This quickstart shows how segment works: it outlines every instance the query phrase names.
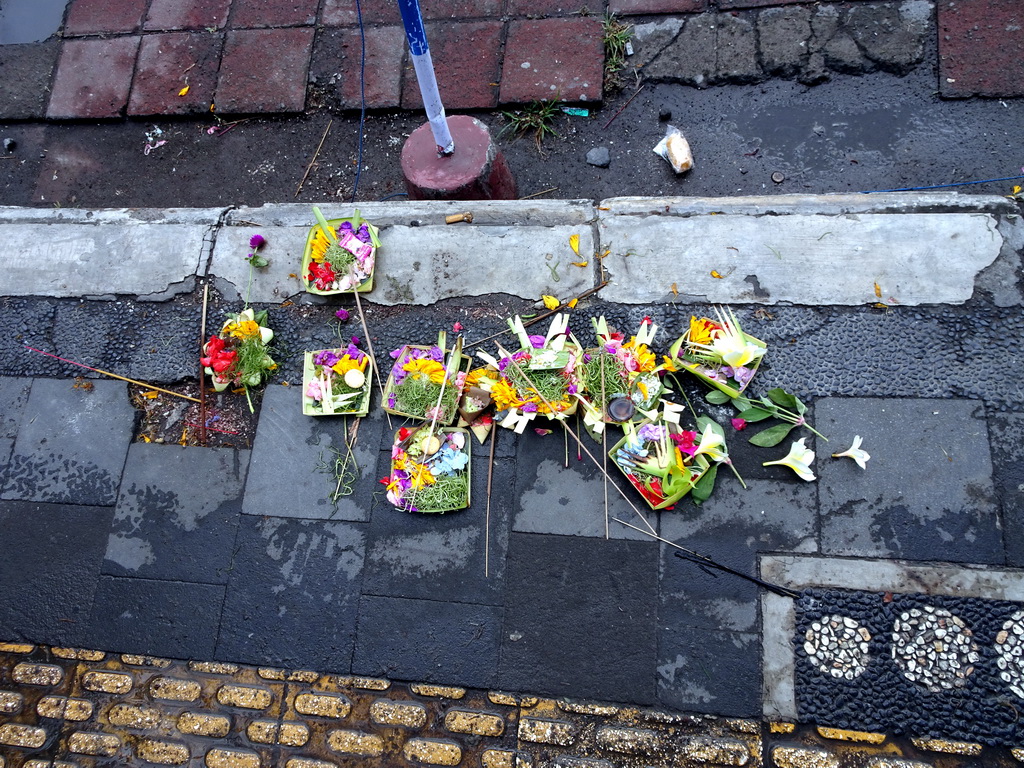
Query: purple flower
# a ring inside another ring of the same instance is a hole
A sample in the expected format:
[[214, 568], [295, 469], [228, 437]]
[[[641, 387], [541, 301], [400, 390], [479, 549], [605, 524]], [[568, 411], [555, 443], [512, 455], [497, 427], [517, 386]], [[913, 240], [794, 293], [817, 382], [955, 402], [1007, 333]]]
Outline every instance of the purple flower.
[[394, 408], [396, 403], [396, 399], [394, 393], [389, 393], [388, 400], [388, 408]]
[[330, 367], [336, 364], [339, 359], [338, 355], [332, 350], [323, 350], [314, 355], [314, 364], [322, 366]]
[[544, 347], [547, 339], [543, 336], [537, 335], [531, 335], [528, 337], [532, 347], [536, 349], [540, 349]]
[[339, 309], [335, 312], [335, 316], [341, 321], [346, 321], [350, 318], [350, 313], [345, 309], [341, 308], [343, 309]]
[[522, 406], [520, 410], [525, 413], [534, 413], [538, 411], [538, 407], [536, 403], [528, 402]]
[[358, 345], [360, 340], [357, 336], [352, 336], [351, 339], [351, 343], [357, 345]]
[[578, 392], [578, 388], [576, 384], [570, 384], [567, 388], [567, 393], [570, 394], [575, 394]]
[[250, 247], [254, 249], [258, 249], [266, 244], [266, 240], [263, 236], [259, 234], [254, 234], [250, 239]]
[[438, 362], [442, 362], [444, 358], [443, 351], [439, 347], [435, 345], [427, 352], [426, 356], [427, 358]]
[[248, 260], [252, 260], [255, 256], [255, 254], [251, 252], [246, 255], [248, 256], [244, 257]]

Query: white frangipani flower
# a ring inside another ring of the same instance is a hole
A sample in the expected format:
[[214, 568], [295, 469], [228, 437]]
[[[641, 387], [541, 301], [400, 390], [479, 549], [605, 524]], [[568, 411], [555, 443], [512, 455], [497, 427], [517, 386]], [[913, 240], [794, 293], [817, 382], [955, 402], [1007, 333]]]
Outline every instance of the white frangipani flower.
[[858, 466], [862, 469], [866, 469], [866, 464], [870, 457], [868, 453], [860, 448], [862, 441], [861, 436], [856, 435], [850, 448], [843, 452], [831, 454], [834, 458], [845, 457], [850, 458], [855, 461]]

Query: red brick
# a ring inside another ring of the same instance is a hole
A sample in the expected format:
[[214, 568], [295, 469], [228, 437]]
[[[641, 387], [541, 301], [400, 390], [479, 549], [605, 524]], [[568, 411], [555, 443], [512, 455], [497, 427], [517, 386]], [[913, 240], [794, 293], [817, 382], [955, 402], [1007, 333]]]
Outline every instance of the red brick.
[[309, 63], [313, 40], [313, 29], [306, 27], [268, 30], [233, 30], [228, 33], [222, 60], [215, 101], [217, 113], [300, 112], [304, 107]]
[[421, 0], [421, 12], [424, 19], [428, 20], [482, 18], [500, 17], [502, 13], [502, 0]]
[[230, 25], [234, 28], [256, 28], [310, 25], [315, 24], [318, 4], [318, 0], [259, 0], [255, 2], [248, 0], [233, 4]]
[[944, 0], [937, 4], [939, 36], [939, 83], [941, 96], [966, 97], [974, 95], [1009, 97], [1024, 96], [1024, 4], [1019, 0]]
[[[697, 13], [705, 11], [708, 7], [708, 0], [609, 0], [609, 13], [626, 15], [635, 14], [690, 13]], [[783, 4], [787, 2], [799, 2], [803, 0], [767, 0], [766, 4]]]
[[[426, 23], [426, 32], [442, 102], [446, 109], [490, 108], [497, 104], [496, 88], [491, 84], [497, 81], [500, 65], [502, 23], [496, 20], [483, 22]], [[423, 103], [411, 61], [406, 67], [402, 90], [402, 107], [408, 109], [420, 109]]]
[[557, 100], [571, 102], [601, 100], [604, 56], [601, 23], [599, 19], [589, 18], [559, 18], [510, 22], [501, 79], [500, 99], [501, 103], [523, 103], [535, 100]]
[[576, 15], [580, 11], [581, 3], [577, 0], [509, 0], [508, 7], [508, 14], [514, 16], [522, 16], [539, 17]]
[[48, 117], [54, 119], [71, 118], [95, 119], [119, 117], [127, 103], [140, 37], [132, 36], [101, 40], [69, 40], [64, 42], [47, 113]]
[[[358, 28], [322, 30], [318, 35], [310, 71], [316, 76], [318, 84], [327, 86], [337, 99], [336, 106], [343, 109], [360, 108], [360, 38]], [[402, 67], [406, 49], [404, 29], [396, 26], [365, 27], [366, 46], [365, 89], [366, 106], [370, 108], [383, 108], [400, 106]]]
[[[364, 24], [401, 24], [401, 17], [396, 0], [360, 0], [360, 10]], [[337, 26], [354, 25], [358, 23], [356, 0], [325, 0], [322, 16], [322, 22], [328, 26]]]
[[146, 5], [145, 0], [72, 0], [63, 31], [64, 37], [94, 34], [128, 33], [137, 31], [141, 23]]
[[227, 20], [230, 0], [152, 0], [144, 27], [148, 30], [181, 30], [220, 29], [224, 27]]
[[[223, 40], [219, 34], [179, 32], [150, 35], [145, 37], [140, 48], [128, 109], [129, 115], [189, 114], [206, 113], [213, 100]], [[179, 96], [179, 91], [187, 85], [189, 89], [185, 96]]]

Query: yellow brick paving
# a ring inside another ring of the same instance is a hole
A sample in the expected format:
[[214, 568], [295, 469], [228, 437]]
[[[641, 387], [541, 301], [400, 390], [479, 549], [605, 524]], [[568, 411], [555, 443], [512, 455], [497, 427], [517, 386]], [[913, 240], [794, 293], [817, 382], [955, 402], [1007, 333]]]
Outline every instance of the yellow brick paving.
[[920, 736], [895, 738], [886, 735], [790, 723], [712, 717], [586, 701], [558, 700], [526, 694], [348, 676], [196, 660], [182, 661], [93, 650], [0, 643], [0, 768], [102, 768], [106, 766], [185, 766], [192, 768], [344, 768], [354, 766], [460, 766], [468, 768], [956, 768], [1024, 765], [1024, 747], [1013, 749]]

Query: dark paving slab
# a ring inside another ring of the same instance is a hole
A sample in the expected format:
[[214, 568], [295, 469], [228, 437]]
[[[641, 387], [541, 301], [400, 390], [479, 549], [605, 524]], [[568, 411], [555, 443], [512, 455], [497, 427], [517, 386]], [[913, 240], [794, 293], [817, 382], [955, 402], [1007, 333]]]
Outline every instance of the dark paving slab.
[[[448, 109], [492, 108], [497, 104], [497, 89], [492, 85], [499, 77], [501, 66], [501, 37], [504, 24], [496, 20], [474, 22], [439, 22], [426, 24], [426, 31], [442, 101]], [[422, 99], [412, 67], [406, 69], [402, 91], [402, 107], [406, 109], [422, 109]]]
[[216, 653], [219, 660], [341, 672], [349, 671], [355, 637], [358, 594], [364, 559], [365, 526], [348, 523], [292, 520], [268, 517], [243, 517], [239, 525], [235, 556], [227, 590]]
[[497, 686], [507, 690], [531, 690], [550, 695], [565, 695], [644, 704], [655, 700], [655, 681], [652, 675], [656, 659], [657, 547], [655, 543], [522, 534], [513, 534], [509, 549], [506, 579], [506, 608]]
[[760, 715], [761, 701], [760, 636], [755, 633], [702, 631], [668, 622], [659, 622], [658, 638], [657, 688], [659, 704], [690, 712], [703, 712], [736, 717], [755, 717]]
[[308, 69], [313, 39], [313, 29], [309, 27], [283, 29], [233, 30], [228, 33], [221, 65], [215, 103], [219, 113], [300, 112], [304, 108]]
[[[757, 575], [757, 553], [762, 552], [815, 552], [817, 548], [817, 489], [814, 483], [791, 483], [762, 481], [751, 483], [748, 490], [732, 486], [719, 488], [698, 510], [663, 514], [661, 524], [662, 537], [746, 574]], [[661, 544], [659, 620], [676, 627], [745, 632], [757, 632], [759, 588], [755, 584], [725, 573], [704, 570], [676, 556], [677, 548]], [[667, 638], [664, 643], [671, 649], [673, 643]]]
[[179, 30], [223, 29], [227, 21], [231, 0], [151, 0], [144, 26], [147, 31], [158, 30], [170, 31]]
[[0, 501], [0, 537], [3, 553], [0, 562], [0, 634], [12, 640], [20, 639], [63, 645], [79, 645], [83, 643], [89, 623], [91, 607], [113, 512], [113, 508], [44, 504], [16, 501]]
[[[128, 115], [185, 114], [204, 114], [209, 112], [209, 106], [213, 101], [224, 36], [202, 32], [181, 32], [149, 35], [143, 38], [139, 52], [137, 68], [138, 74], [134, 79], [128, 105]], [[184, 96], [178, 94], [187, 85], [189, 90]]]
[[493, 687], [496, 679], [501, 638], [502, 612], [501, 607], [385, 597], [364, 596], [360, 599], [358, 636], [352, 663], [352, 673], [393, 679], [441, 683], [455, 681], [470, 687]]
[[46, 117], [53, 119], [94, 119], [115, 118], [121, 116], [127, 102], [140, 40], [136, 35], [100, 40], [68, 40], [64, 42]]
[[[471, 475], [471, 508], [442, 515], [411, 513], [398, 510], [384, 500], [374, 506], [367, 541], [363, 594], [370, 594], [480, 604], [501, 605], [504, 600], [505, 561], [514, 500], [505, 490], [513, 486], [515, 472], [514, 463], [508, 459], [495, 461], [492, 482], [487, 569], [485, 577], [485, 539], [487, 535], [486, 498], [488, 459], [485, 448], [474, 446]], [[390, 457], [384, 454], [380, 475], [389, 473]]]
[[609, 0], [608, 9], [610, 13], [623, 15], [642, 14], [690, 13], [700, 13], [707, 9], [708, 5], [707, 0]]
[[146, 654], [180, 659], [212, 657], [216, 643], [218, 624], [226, 590], [221, 585], [100, 576], [95, 595], [85, 647], [115, 650], [124, 653]]
[[[360, 58], [362, 46], [358, 29], [322, 29], [317, 36], [310, 68], [311, 76], [316, 78], [316, 84], [326, 89], [329, 101], [341, 108], [355, 109], [360, 107]], [[364, 89], [366, 106], [370, 108], [397, 107], [401, 100], [402, 67], [405, 55], [405, 35], [401, 26], [365, 27], [366, 52]]]
[[120, 33], [130, 33], [138, 30], [146, 8], [146, 0], [71, 0], [62, 34], [66, 37], [84, 35]]
[[[818, 451], [819, 491], [821, 519], [821, 550], [826, 554], [982, 563], [1003, 563], [1003, 533], [993, 486], [988, 433], [981, 404], [977, 401], [867, 398], [860, 399], [826, 398], [816, 402], [817, 427], [832, 440]], [[863, 436], [863, 449], [873, 456], [863, 471], [848, 459], [831, 459], [826, 453], [846, 451], [855, 435]]]
[[241, 508], [242, 492], [250, 451], [225, 448], [188, 447], [136, 443], [130, 447], [106, 551], [103, 573], [108, 575], [221, 584], [227, 581]]
[[265, 0], [259, 3], [233, 3], [230, 18], [231, 26], [235, 28], [276, 27], [311, 25], [315, 23], [319, 0]]
[[[550, 435], [539, 436], [531, 430], [517, 437], [519, 458], [515, 482], [515, 497], [517, 501], [513, 529], [518, 532], [605, 538], [605, 477], [601, 469], [585, 452], [578, 461], [576, 441], [569, 437], [569, 464], [565, 466], [566, 444], [560, 428]], [[657, 532], [659, 514], [650, 509], [609, 460], [609, 473], [614, 480], [608, 482], [608, 534], [613, 539], [648, 539], [645, 535], [615, 522], [616, 517], [628, 523], [647, 529], [634, 510], [635, 505]], [[597, 460], [601, 461], [601, 445], [583, 435], [584, 445]], [[618, 483], [628, 496], [629, 502], [613, 487], [612, 482]], [[609, 435], [609, 445], [615, 444]]]
[[1007, 564], [1015, 566], [1024, 565], [1024, 415], [1018, 414], [1001, 413], [989, 416], [988, 422], [993, 468], [993, 482], [1002, 515]]
[[509, 25], [501, 74], [500, 99], [501, 103], [521, 103], [539, 99], [571, 102], [600, 100], [602, 96], [604, 55], [600, 20], [596, 18], [552, 18], [554, 19], [513, 21]]
[[129, 444], [132, 438], [135, 413], [128, 400], [125, 384], [115, 381], [95, 381], [90, 388], [75, 388], [70, 380], [35, 379], [33, 383], [14, 448], [2, 494], [2, 499], [9, 499], [102, 506], [113, 505]]
[[0, 382], [0, 437], [9, 438], [15, 438], [28, 400], [32, 379], [24, 377], [1, 377]]
[[266, 388], [254, 443], [243, 507], [244, 514], [251, 515], [363, 521], [368, 520], [373, 494], [379, 489], [377, 467], [386, 422], [384, 413], [378, 408], [372, 409], [369, 416], [361, 420], [354, 454], [358, 468], [353, 494], [340, 498], [336, 507], [328, 499], [337, 486], [333, 476], [319, 468], [324, 462], [333, 461], [333, 450], [345, 452], [345, 435], [350, 423], [348, 417], [312, 417], [303, 415], [301, 409], [301, 387], [271, 385]]
[[0, 70], [4, 78], [4, 97], [0, 102], [0, 120], [21, 120], [42, 118], [45, 114], [49, 87], [61, 48], [60, 41], [50, 40], [42, 43], [0, 45]]
[[939, 71], [939, 90], [943, 97], [967, 97], [975, 95], [1012, 97], [1024, 95], [1024, 8], [1018, 0], [952, 0], [937, 4]]

